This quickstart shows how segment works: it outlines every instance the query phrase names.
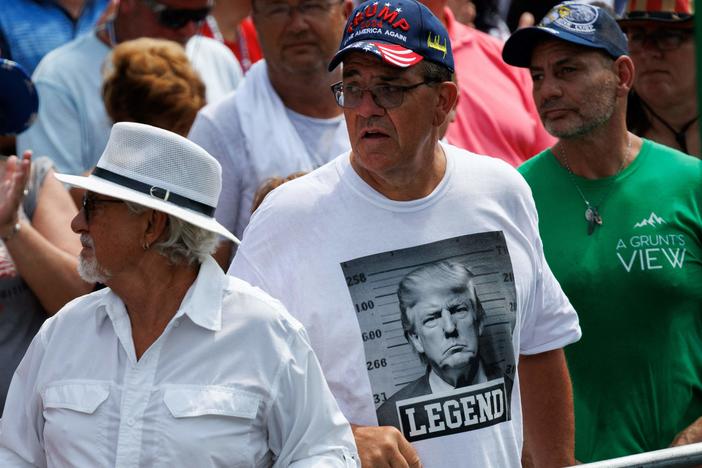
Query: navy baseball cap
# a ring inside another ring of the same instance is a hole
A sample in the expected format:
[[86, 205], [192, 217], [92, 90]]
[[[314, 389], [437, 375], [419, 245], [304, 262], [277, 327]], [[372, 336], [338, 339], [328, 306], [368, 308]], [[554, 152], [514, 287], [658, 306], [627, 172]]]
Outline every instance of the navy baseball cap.
[[502, 52], [503, 60], [513, 66], [529, 68], [533, 49], [537, 44], [547, 39], [556, 39], [592, 48], [603, 50], [615, 59], [628, 53], [628, 45], [626, 37], [614, 18], [605, 10], [593, 5], [574, 2], [564, 2], [552, 8], [537, 26], [520, 29], [513, 33], [506, 42]]
[[339, 49], [329, 64], [329, 72], [337, 67], [349, 51], [357, 50], [375, 54], [388, 64], [404, 68], [414, 65], [425, 59], [444, 66], [454, 72], [454, 62], [448, 32], [440, 20], [424, 5], [414, 0], [392, 0], [381, 2], [374, 0], [369, 0], [356, 7], [347, 22]]
[[20, 133], [29, 128], [36, 118], [38, 107], [38, 98], [35, 87], [30, 78], [20, 65], [10, 60], [0, 59], [0, 135], [14, 135]]

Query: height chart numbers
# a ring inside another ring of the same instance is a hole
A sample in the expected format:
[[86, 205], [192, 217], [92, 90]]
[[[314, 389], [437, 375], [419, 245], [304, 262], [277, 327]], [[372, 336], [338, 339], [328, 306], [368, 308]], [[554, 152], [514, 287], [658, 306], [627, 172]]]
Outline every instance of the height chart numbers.
[[485, 315], [480, 341], [481, 359], [488, 368], [496, 369], [507, 391], [511, 393], [511, 384], [514, 376], [515, 358], [512, 346], [512, 334], [515, 325], [517, 310], [514, 275], [508, 249], [502, 232], [488, 232], [457, 237], [405, 249], [385, 252], [343, 262], [341, 266], [357, 318], [365, 353], [366, 368], [371, 384], [376, 409], [404, 387], [427, 374], [427, 365], [423, 363], [416, 349], [407, 338], [403, 325], [398, 296], [398, 285], [409, 273], [433, 264], [449, 262], [464, 265], [473, 275], [476, 292]]

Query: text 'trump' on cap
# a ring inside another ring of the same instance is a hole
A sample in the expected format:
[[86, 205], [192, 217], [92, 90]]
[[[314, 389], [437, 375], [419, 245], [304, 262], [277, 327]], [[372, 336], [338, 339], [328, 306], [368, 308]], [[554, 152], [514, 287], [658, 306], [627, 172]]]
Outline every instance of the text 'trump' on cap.
[[414, 65], [425, 59], [444, 66], [454, 72], [454, 62], [448, 32], [440, 20], [425, 6], [415, 0], [391, 0], [380, 2], [376, 0], [369, 0], [355, 8], [347, 22], [339, 49], [329, 64], [330, 71], [337, 67], [348, 51], [357, 50], [375, 54], [388, 64], [404, 68]]

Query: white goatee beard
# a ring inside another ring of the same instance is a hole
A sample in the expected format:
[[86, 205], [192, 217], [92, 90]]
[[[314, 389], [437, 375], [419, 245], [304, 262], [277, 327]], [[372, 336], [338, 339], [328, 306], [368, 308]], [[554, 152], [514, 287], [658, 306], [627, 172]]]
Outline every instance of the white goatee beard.
[[[100, 265], [95, 257], [86, 260], [82, 253], [79, 255], [78, 270], [79, 274], [84, 281], [94, 283], [100, 283], [105, 284], [112, 275]], [[94, 244], [92, 238], [86, 234], [81, 234], [81, 243], [86, 246], [90, 247], [94, 251]]]

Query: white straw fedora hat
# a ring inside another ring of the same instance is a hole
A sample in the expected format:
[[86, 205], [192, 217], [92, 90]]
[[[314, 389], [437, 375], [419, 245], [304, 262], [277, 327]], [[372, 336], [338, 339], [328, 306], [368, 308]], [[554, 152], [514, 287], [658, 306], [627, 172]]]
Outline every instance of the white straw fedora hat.
[[93, 192], [128, 201], [169, 214], [201, 228], [220, 234], [238, 244], [238, 239], [213, 218], [221, 190], [221, 166], [208, 152], [186, 138], [166, 130], [143, 124], [127, 122], [114, 123], [106, 148], [92, 173], [89, 177], [60, 174], [56, 174], [57, 179], [64, 183]]

